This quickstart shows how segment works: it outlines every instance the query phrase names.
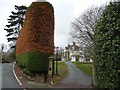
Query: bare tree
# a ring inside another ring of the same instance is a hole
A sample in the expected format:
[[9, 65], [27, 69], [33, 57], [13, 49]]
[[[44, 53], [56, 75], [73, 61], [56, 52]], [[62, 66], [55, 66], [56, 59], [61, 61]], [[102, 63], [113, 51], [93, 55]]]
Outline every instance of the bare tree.
[[98, 21], [101, 15], [104, 8], [104, 6], [99, 7], [95, 7], [93, 6], [89, 9], [83, 14], [78, 18], [77, 17], [73, 23], [72, 21], [72, 27], [73, 29], [70, 33], [71, 38], [72, 40], [77, 42], [79, 45], [84, 47], [88, 49], [90, 56], [92, 55], [93, 40], [93, 36], [95, 29], [96, 22]]
[[61, 57], [61, 55], [63, 50], [64, 50], [62, 46], [60, 46], [58, 52]]
[[[73, 23], [72, 21], [72, 25], [73, 29], [70, 33], [71, 38], [72, 40], [77, 42], [81, 47], [83, 47], [84, 52], [85, 56], [87, 53], [87, 57], [88, 57], [92, 58], [93, 54], [93, 37], [95, 29], [95, 26], [97, 22], [100, 18], [101, 15], [104, 8], [104, 6], [98, 7], [93, 7], [93, 6], [89, 9], [83, 14], [78, 18], [77, 17]], [[92, 82], [93, 80], [92, 84], [95, 85], [96, 85], [94, 71], [94, 65], [92, 69], [93, 73], [93, 78]]]

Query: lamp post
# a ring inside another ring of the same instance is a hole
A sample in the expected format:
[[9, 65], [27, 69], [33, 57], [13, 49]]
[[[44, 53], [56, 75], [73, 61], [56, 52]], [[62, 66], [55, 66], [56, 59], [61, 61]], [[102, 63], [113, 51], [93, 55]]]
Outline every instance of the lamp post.
[[58, 51], [59, 47], [56, 47], [56, 75], [58, 75]]

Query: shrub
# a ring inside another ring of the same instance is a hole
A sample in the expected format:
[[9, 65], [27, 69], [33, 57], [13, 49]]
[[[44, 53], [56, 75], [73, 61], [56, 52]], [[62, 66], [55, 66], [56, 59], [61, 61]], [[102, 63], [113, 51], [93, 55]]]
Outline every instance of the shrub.
[[32, 72], [39, 72], [37, 73], [42, 72], [47, 72], [48, 70], [49, 62], [49, 58], [50, 54], [49, 53], [41, 52], [40, 53], [33, 51], [35, 52], [28, 52], [21, 55], [17, 56], [17, 60], [20, 66], [28, 68], [26, 69]]
[[16, 51], [14, 50], [10, 53], [10, 57], [14, 59], [16, 58]]
[[120, 86], [120, 72], [119, 74], [118, 69], [120, 69], [120, 1], [112, 2], [110, 2], [108, 6], [106, 6], [105, 10], [104, 10], [102, 15], [99, 21], [96, 26], [96, 29], [94, 37], [94, 65], [95, 69], [96, 81], [98, 85], [98, 87], [103, 88], [119, 88]]
[[4, 59], [2, 59], [2, 63], [8, 63], [10, 62]]

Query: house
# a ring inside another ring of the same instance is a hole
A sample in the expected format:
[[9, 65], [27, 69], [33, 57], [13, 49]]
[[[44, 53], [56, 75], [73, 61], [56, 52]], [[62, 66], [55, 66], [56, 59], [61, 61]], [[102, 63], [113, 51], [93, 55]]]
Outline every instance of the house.
[[63, 52], [62, 53], [62, 60], [65, 61], [75, 61], [73, 62], [78, 61], [79, 61], [83, 62], [84, 60], [84, 56], [83, 52], [78, 45], [77, 46], [75, 42], [72, 43], [74, 44], [68, 44], [67, 48], [66, 46]]

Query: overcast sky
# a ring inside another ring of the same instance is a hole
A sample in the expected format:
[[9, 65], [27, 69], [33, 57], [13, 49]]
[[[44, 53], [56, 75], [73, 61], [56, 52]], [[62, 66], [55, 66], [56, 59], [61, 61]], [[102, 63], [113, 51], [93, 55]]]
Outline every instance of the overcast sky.
[[[55, 46], [63, 46], [63, 47], [67, 45], [69, 41], [68, 42], [69, 35], [70, 30], [71, 32], [71, 22], [75, 20], [74, 19], [81, 15], [85, 10], [94, 5], [95, 6], [99, 6], [105, 4], [111, 0], [46, 0], [49, 2], [53, 5], [55, 13], [55, 38], [54, 36], [55, 40]], [[14, 8], [15, 5], [24, 5], [29, 6], [33, 1], [37, 1], [35, 0], [0, 0], [0, 12], [1, 10], [0, 18], [1, 16], [0, 21], [0, 44], [3, 43], [7, 45], [8, 45], [7, 40], [8, 39], [4, 36], [7, 34], [5, 30], [4, 31], [5, 25], [9, 24], [7, 23], [7, 19], [11, 13], [11, 11], [12, 11], [16, 10]]]

